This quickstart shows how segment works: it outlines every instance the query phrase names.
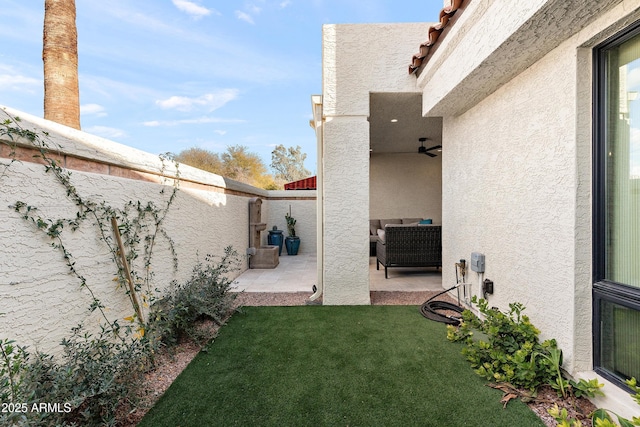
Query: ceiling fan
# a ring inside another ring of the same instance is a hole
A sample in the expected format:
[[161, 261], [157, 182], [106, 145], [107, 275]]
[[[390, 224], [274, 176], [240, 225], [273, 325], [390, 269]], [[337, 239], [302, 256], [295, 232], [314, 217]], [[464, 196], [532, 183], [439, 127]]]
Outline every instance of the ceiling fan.
[[433, 146], [429, 148], [424, 147], [424, 142], [428, 140], [428, 138], [422, 137], [419, 140], [421, 144], [418, 148], [418, 153], [428, 155], [426, 156], [432, 157], [436, 157], [436, 154], [429, 152], [435, 150], [441, 151], [442, 146], [440, 145]]

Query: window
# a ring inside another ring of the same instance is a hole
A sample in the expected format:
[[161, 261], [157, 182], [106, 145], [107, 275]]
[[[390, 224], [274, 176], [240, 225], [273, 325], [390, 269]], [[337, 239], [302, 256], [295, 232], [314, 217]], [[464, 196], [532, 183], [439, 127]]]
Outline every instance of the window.
[[640, 22], [597, 47], [594, 52], [594, 106], [594, 284], [593, 289], [594, 305], [594, 363], [596, 371], [618, 384], [633, 376], [640, 379], [640, 250]]

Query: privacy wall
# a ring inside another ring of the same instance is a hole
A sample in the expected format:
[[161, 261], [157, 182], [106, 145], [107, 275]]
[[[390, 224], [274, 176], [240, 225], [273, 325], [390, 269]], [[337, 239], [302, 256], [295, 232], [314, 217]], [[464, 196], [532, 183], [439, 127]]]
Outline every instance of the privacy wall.
[[[66, 221], [58, 237], [51, 237], [37, 227], [38, 218], [46, 223], [75, 219], [79, 208], [68, 195], [69, 187], [62, 186], [36, 157], [39, 152], [30, 149], [27, 139], [11, 139], [5, 136], [0, 143], [0, 180], [3, 190], [0, 194], [0, 313], [0, 338], [10, 338], [33, 349], [56, 354], [60, 340], [70, 335], [70, 329], [82, 323], [94, 332], [104, 320], [100, 310], [89, 311], [94, 298], [99, 299], [108, 318], [126, 325], [126, 318], [134, 314], [131, 302], [115, 280], [118, 269], [104, 236], [112, 240], [113, 232], [110, 222], [98, 227], [91, 215], [74, 231], [70, 222]], [[239, 251], [241, 262], [235, 277], [247, 268], [245, 252], [248, 245], [248, 200], [253, 197], [263, 197], [266, 214], [263, 218], [270, 228], [283, 217], [290, 204], [294, 213], [300, 212], [299, 223], [315, 231], [315, 211], [311, 215], [307, 206], [315, 204], [315, 192], [293, 191], [278, 195], [278, 201], [270, 205], [269, 192], [182, 165], [177, 166], [171, 161], [106, 140], [22, 113], [6, 109], [0, 114], [23, 119], [16, 125], [42, 136], [51, 149], [49, 156], [71, 173], [69, 183], [85, 200], [129, 212], [130, 218], [139, 214], [138, 202], [143, 209], [153, 206], [162, 218], [162, 232], [144, 231], [141, 236], [153, 235], [154, 242], [148, 270], [145, 266], [144, 240], [137, 245], [138, 256], [130, 262], [142, 276], [150, 278], [149, 287], [162, 293], [172, 281], [182, 282], [189, 278], [195, 263], [204, 262], [208, 255], [220, 256], [228, 245]], [[315, 252], [315, 239], [310, 235], [310, 245], [302, 247], [301, 252]], [[63, 245], [77, 275], [72, 272], [63, 251], [57, 246]], [[31, 207], [15, 212], [16, 203]], [[176, 184], [178, 189], [174, 200], [170, 202]], [[86, 278], [85, 287], [77, 276]], [[25, 213], [34, 220], [24, 218]]]

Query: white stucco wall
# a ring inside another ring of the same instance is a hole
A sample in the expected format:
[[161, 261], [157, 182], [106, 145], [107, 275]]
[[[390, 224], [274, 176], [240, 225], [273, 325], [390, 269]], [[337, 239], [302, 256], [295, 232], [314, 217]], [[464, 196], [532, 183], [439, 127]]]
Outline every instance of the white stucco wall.
[[[507, 22], [523, 14], [500, 12], [499, 17], [489, 15], [489, 9], [498, 2], [473, 2], [453, 28], [449, 44], [443, 43], [418, 80], [423, 88], [424, 114], [443, 116], [443, 285], [455, 283], [454, 263], [476, 251], [486, 255], [486, 277], [494, 281], [495, 294], [489, 297], [489, 304], [507, 310], [509, 302], [520, 301], [527, 307], [526, 313], [540, 330], [542, 338], [556, 338], [564, 353], [564, 368], [572, 374], [592, 368], [591, 287], [592, 283], [591, 234], [591, 137], [592, 47], [640, 17], [640, 1], [608, 2], [584, 2], [579, 5], [560, 2], [540, 2], [540, 10], [525, 12], [532, 16], [552, 16], [560, 26], [576, 13], [588, 22], [580, 31], [556, 30], [565, 37], [539, 58], [517, 52], [524, 48], [514, 40], [539, 37], [537, 31], [547, 31], [548, 21], [528, 22], [525, 28], [496, 25], [496, 19]], [[509, 41], [489, 53], [469, 34], [491, 32], [494, 39]], [[495, 64], [507, 65], [504, 55], [521, 71], [505, 81]], [[484, 14], [471, 15], [472, 8], [487, 6]], [[467, 281], [477, 284], [478, 276], [471, 271]], [[530, 7], [511, 2], [509, 7]], [[471, 57], [474, 45], [479, 56]], [[592, 11], [587, 20], [584, 15], [588, 9]]]
[[323, 304], [369, 304], [368, 244], [369, 194], [369, 126], [368, 121], [370, 92], [416, 92], [415, 81], [406, 73], [407, 61], [416, 49], [415, 40], [421, 40], [428, 29], [428, 24], [364, 24], [324, 25], [323, 30], [323, 130], [322, 164], [323, 190], [323, 260], [321, 265], [324, 291]]
[[620, 3], [628, 10], [632, 2], [617, 0], [534, 0], [523, 2], [503, 0], [473, 0], [465, 4], [446, 34], [438, 43], [437, 51], [427, 63], [418, 80], [418, 86], [430, 95], [423, 97], [424, 110], [435, 116], [459, 115], [526, 69], [532, 63], [538, 60], [565, 40], [589, 25], [592, 21]]
[[[566, 75], [551, 85], [545, 84], [549, 72], [576, 68], [575, 56], [559, 50], [546, 57], [461, 116], [444, 118], [443, 129], [443, 183], [443, 283], [455, 283], [454, 263], [463, 258], [469, 259], [471, 252], [483, 252], [486, 257], [486, 277], [494, 281], [495, 294], [490, 297], [490, 304], [505, 309], [510, 302], [518, 301], [524, 304], [531, 319], [542, 331], [545, 338], [555, 337], [565, 352], [566, 361], [572, 360], [574, 320], [573, 299], [576, 161], [575, 136], [575, 75]], [[470, 273], [470, 281], [477, 283], [476, 273]]]
[[[0, 261], [0, 338], [12, 338], [21, 345], [55, 354], [60, 351], [59, 342], [70, 335], [71, 328], [83, 322], [94, 333], [102, 321], [98, 312], [88, 313], [91, 298], [87, 290], [80, 287], [79, 279], [70, 274], [61, 253], [50, 246], [51, 240], [8, 207], [19, 200], [37, 208], [44, 219], [73, 218], [78, 209], [67, 197], [65, 189], [39, 164], [33, 163], [30, 157], [21, 162], [13, 162], [0, 178]], [[245, 253], [248, 243], [248, 202], [251, 197], [263, 197], [264, 217], [268, 223], [275, 222], [284, 229], [284, 208], [292, 204], [292, 212], [299, 220], [299, 230], [304, 243], [300, 250], [315, 252], [315, 201], [312, 194], [305, 192], [305, 200], [299, 200], [300, 192], [269, 192], [180, 164], [180, 189], [164, 221], [164, 228], [174, 243], [178, 261], [178, 270], [174, 272], [168, 243], [161, 236], [157, 237], [151, 267], [153, 273], [152, 288], [165, 289], [173, 279], [181, 283], [190, 277], [193, 266], [210, 254], [218, 257], [229, 244], [238, 251], [242, 260], [241, 270], [233, 273], [234, 278], [247, 268]], [[50, 133], [49, 142], [57, 144], [78, 163], [95, 160], [119, 166], [125, 172], [134, 169], [148, 178], [162, 170], [162, 164], [156, 156], [16, 111], [7, 109], [10, 115], [22, 117], [21, 127], [35, 130], [40, 136], [44, 130]], [[112, 321], [118, 319], [121, 325], [126, 324], [123, 318], [134, 314], [131, 304], [122, 289], [117, 289], [113, 280], [117, 272], [109, 252], [92, 222], [88, 222], [77, 231], [63, 230], [63, 243], [75, 258], [77, 271], [85, 277], [90, 288], [106, 307], [106, 315]], [[71, 181], [81, 195], [97, 203], [104, 201], [120, 210], [130, 201], [152, 202], [159, 207], [165, 205], [172, 187], [137, 179], [128, 179], [104, 172], [107, 168], [104, 164], [86, 163], [104, 171], [100, 174], [71, 169]], [[140, 256], [133, 264], [135, 269], [142, 272], [143, 256], [140, 248]], [[276, 198], [271, 206], [270, 193]], [[4, 157], [0, 162], [5, 164], [10, 161]], [[106, 233], [113, 233], [109, 224]], [[167, 164], [167, 170], [172, 170], [174, 166]], [[159, 193], [165, 187], [166, 194]], [[266, 231], [263, 235], [266, 244]]]
[[422, 155], [408, 154], [388, 154], [371, 154], [370, 159], [370, 218], [374, 219], [389, 218], [431, 218], [435, 224], [442, 224], [442, 157], [439, 155], [433, 158]]
[[[91, 331], [103, 320], [97, 313], [89, 316], [90, 294], [81, 288], [79, 280], [70, 274], [60, 252], [49, 245], [52, 241], [7, 207], [19, 200], [36, 207], [44, 218], [73, 218], [77, 209], [66, 197], [65, 191], [41, 165], [24, 162], [13, 164], [2, 179], [3, 191], [0, 195], [0, 257], [3, 261], [0, 276], [0, 312], [4, 313], [0, 330], [3, 336], [46, 352], [57, 353], [59, 341], [70, 334], [70, 328], [84, 322]], [[152, 288], [165, 289], [173, 279], [183, 283], [189, 276], [194, 264], [208, 254], [221, 255], [225, 246], [231, 245], [238, 250], [243, 258], [247, 240], [247, 226], [240, 220], [247, 217], [246, 198], [217, 193], [187, 190], [180, 191], [165, 220], [164, 227], [174, 242], [179, 261], [177, 273], [172, 270], [172, 258], [165, 240], [158, 235], [151, 266], [154, 277]], [[123, 290], [117, 289], [113, 280], [117, 270], [110, 258], [110, 254], [92, 221], [75, 232], [67, 229], [63, 233], [63, 243], [75, 258], [76, 268], [87, 279], [88, 285], [105, 306], [108, 318], [126, 324], [124, 317], [131, 316], [134, 312]], [[161, 185], [102, 175], [73, 171], [71, 180], [80, 193], [99, 203], [105, 201], [117, 208], [123, 208], [128, 201], [154, 202], [158, 206], [166, 205], [167, 195], [160, 195]], [[139, 272], [143, 271], [143, 248], [139, 247], [140, 256], [132, 267]], [[107, 231], [111, 237], [112, 232], [109, 225]]]

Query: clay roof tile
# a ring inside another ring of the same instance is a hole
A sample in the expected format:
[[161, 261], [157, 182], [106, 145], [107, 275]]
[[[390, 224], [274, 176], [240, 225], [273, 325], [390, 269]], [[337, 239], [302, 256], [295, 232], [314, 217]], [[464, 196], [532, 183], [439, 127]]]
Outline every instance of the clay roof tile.
[[419, 53], [413, 55], [409, 69], [409, 74], [416, 73], [421, 66], [425, 63], [425, 59], [434, 45], [436, 44], [442, 32], [449, 24], [452, 17], [460, 8], [465, 0], [446, 0], [444, 8], [440, 12], [438, 22], [430, 26], [427, 33], [427, 41], [419, 45]]

